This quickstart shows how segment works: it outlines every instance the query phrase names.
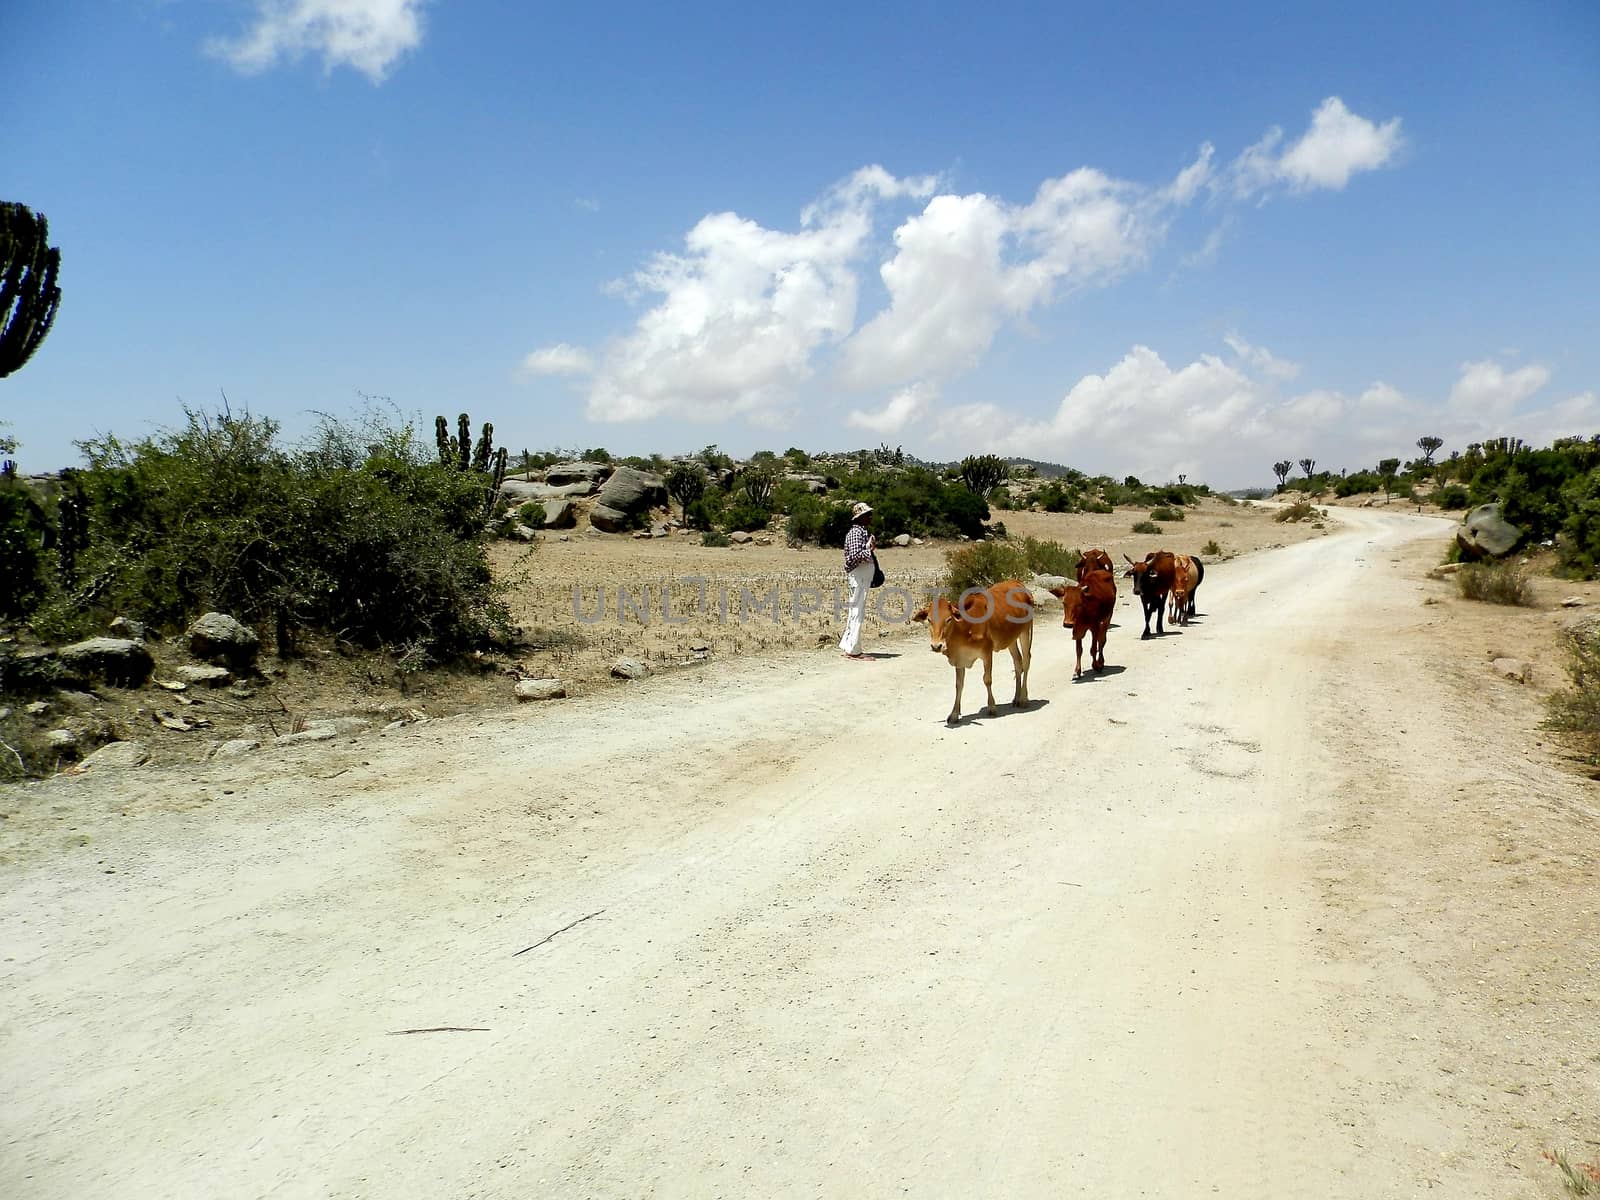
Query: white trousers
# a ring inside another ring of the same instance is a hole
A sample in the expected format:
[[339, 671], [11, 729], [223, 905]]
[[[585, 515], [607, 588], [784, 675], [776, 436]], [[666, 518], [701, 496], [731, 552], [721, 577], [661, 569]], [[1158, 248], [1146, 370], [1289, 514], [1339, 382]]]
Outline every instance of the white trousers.
[[845, 629], [838, 648], [845, 654], [860, 654], [862, 632], [874, 569], [874, 563], [870, 558], [848, 572], [849, 595]]

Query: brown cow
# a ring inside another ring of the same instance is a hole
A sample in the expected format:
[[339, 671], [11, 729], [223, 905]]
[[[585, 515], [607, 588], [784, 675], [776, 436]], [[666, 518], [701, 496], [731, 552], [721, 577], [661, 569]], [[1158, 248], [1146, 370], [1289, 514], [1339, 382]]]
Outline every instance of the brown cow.
[[1084, 633], [1091, 633], [1091, 669], [1097, 671], [1105, 669], [1104, 649], [1116, 597], [1115, 577], [1113, 571], [1096, 569], [1080, 574], [1080, 584], [1048, 589], [1063, 603], [1063, 626], [1072, 629], [1076, 647], [1076, 659], [1073, 679], [1080, 678]]
[[962, 594], [959, 607], [942, 596], [912, 614], [912, 619], [928, 623], [931, 651], [943, 654], [955, 669], [955, 700], [946, 723], [954, 725], [959, 719], [965, 671], [981, 659], [989, 716], [998, 716], [992, 685], [992, 663], [995, 652], [1009, 650], [1013, 662], [1016, 688], [1012, 706], [1020, 709], [1028, 704], [1027, 677], [1031, 663], [1034, 599], [1019, 581], [1003, 581], [984, 591], [971, 590]]
[[1157, 636], [1164, 635], [1163, 619], [1168, 595], [1171, 590], [1175, 573], [1175, 556], [1169, 551], [1151, 551], [1142, 562], [1135, 562], [1124, 555], [1129, 564], [1123, 574], [1131, 579], [1134, 593], [1140, 597], [1144, 612], [1144, 628], [1141, 639], [1150, 638], [1149, 622], [1152, 614], [1156, 616]]
[[1082, 584], [1087, 573], [1092, 570], [1103, 570], [1114, 573], [1114, 563], [1109, 554], [1103, 549], [1092, 549], [1082, 553], [1076, 571], [1078, 583]]
[[1194, 610], [1192, 597], [1201, 580], [1202, 570], [1198, 559], [1188, 555], [1174, 555], [1174, 577], [1170, 595], [1170, 607], [1168, 619], [1175, 624], [1187, 625]]

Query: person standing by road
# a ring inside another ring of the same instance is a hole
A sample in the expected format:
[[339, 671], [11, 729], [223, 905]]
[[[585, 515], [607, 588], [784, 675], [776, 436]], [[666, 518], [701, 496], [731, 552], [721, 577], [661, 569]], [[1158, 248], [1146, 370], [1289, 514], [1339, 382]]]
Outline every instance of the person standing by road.
[[876, 566], [875, 553], [875, 539], [870, 528], [873, 509], [864, 502], [857, 502], [852, 509], [852, 522], [844, 543], [845, 569], [849, 584], [848, 610], [844, 633], [839, 644], [840, 651], [849, 659], [871, 661], [870, 656], [861, 653], [861, 638], [869, 591]]

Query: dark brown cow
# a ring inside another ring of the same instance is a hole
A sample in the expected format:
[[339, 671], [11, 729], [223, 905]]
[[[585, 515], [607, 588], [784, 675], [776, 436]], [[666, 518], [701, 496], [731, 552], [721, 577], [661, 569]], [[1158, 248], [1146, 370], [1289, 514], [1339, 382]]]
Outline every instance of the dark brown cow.
[[1072, 629], [1076, 648], [1074, 680], [1082, 676], [1083, 639], [1086, 632], [1091, 634], [1091, 669], [1097, 671], [1105, 668], [1104, 649], [1116, 598], [1115, 576], [1111, 570], [1096, 569], [1081, 573], [1079, 584], [1048, 589], [1063, 603], [1063, 626]]
[[996, 652], [1009, 650], [1014, 665], [1015, 679], [1014, 707], [1021, 708], [1028, 704], [1027, 677], [1031, 663], [1034, 599], [1020, 582], [1008, 579], [984, 591], [964, 592], [959, 609], [942, 595], [911, 615], [913, 620], [929, 624], [930, 650], [944, 655], [956, 671], [955, 700], [946, 722], [953, 725], [959, 718], [965, 670], [982, 660], [989, 716], [998, 715], [992, 685], [992, 659]]
[[1124, 555], [1130, 566], [1122, 573], [1131, 579], [1134, 593], [1139, 596], [1144, 610], [1144, 628], [1141, 639], [1151, 637], [1149, 626], [1151, 615], [1156, 617], [1156, 636], [1164, 635], [1164, 613], [1166, 601], [1173, 585], [1175, 573], [1175, 557], [1170, 551], [1151, 551], [1142, 562], [1135, 562]]
[[1114, 563], [1109, 554], [1103, 549], [1091, 549], [1082, 553], [1076, 571], [1078, 583], [1082, 584], [1087, 573], [1092, 570], [1115, 571]]

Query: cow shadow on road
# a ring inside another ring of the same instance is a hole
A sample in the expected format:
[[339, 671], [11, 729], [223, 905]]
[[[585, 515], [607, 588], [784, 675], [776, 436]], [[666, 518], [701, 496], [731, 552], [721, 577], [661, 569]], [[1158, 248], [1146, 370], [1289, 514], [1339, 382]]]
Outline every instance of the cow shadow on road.
[[1075, 685], [1094, 682], [1100, 679], [1122, 674], [1127, 669], [1123, 665], [1109, 664], [1096, 671], [1086, 670], [1078, 677], [1071, 682]]
[[1028, 703], [1019, 708], [1003, 701], [997, 705], [998, 711], [996, 717], [989, 717], [986, 706], [962, 715], [954, 726], [943, 721], [939, 722], [950, 728], [963, 728], [972, 725], [979, 725], [987, 721], [1002, 720], [1009, 716], [1037, 712], [1048, 706], [1050, 700], [1042, 698], [1031, 698]]

